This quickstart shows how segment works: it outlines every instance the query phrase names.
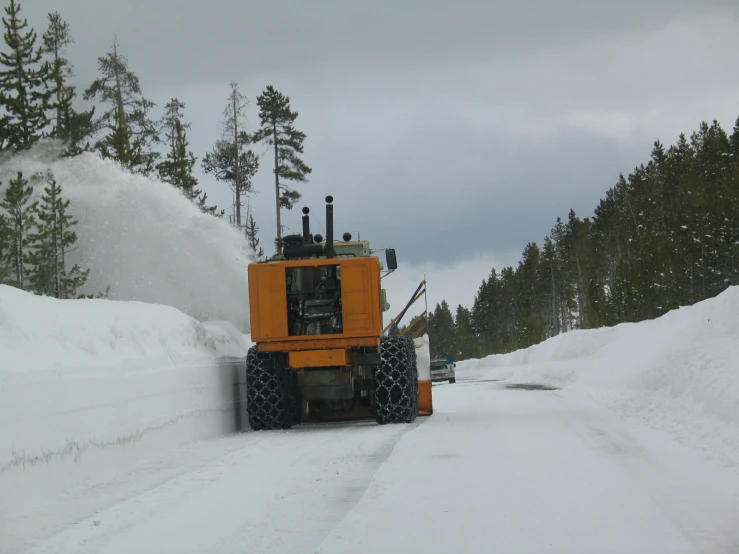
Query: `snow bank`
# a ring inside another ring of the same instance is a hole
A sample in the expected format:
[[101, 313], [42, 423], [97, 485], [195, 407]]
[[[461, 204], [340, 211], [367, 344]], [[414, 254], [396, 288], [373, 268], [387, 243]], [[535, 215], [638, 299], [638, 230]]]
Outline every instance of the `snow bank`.
[[173, 448], [234, 431], [243, 419], [243, 370], [248, 339], [227, 322], [209, 322], [204, 324], [169, 306], [105, 300], [62, 300], [40, 297], [0, 284], [0, 496], [2, 505], [19, 511], [32, 504], [46, 502], [76, 486], [114, 477], [129, 470], [136, 463], [165, 454]]
[[717, 459], [726, 465], [739, 466], [739, 315], [739, 287], [731, 287], [715, 298], [670, 312], [655, 320], [606, 328], [565, 333], [525, 350], [457, 363], [457, 372], [467, 378], [491, 377], [518, 383], [535, 383], [581, 390], [625, 416], [636, 418], [652, 426], [669, 432], [682, 443], [705, 451], [708, 456]]
[[164, 304], [175, 307], [200, 320], [228, 320], [244, 332], [249, 330], [247, 267], [253, 254], [244, 237], [223, 220], [202, 213], [173, 187], [160, 181], [127, 173], [110, 160], [104, 160], [91, 152], [71, 159], [59, 159], [53, 143], [43, 143], [28, 153], [0, 160], [0, 193], [19, 170], [34, 185], [36, 198], [42, 193], [47, 170], [51, 171], [71, 203], [70, 211], [80, 222], [75, 228], [78, 238], [77, 249], [69, 254], [68, 261], [92, 269], [84, 293], [102, 292], [110, 285], [110, 298]]

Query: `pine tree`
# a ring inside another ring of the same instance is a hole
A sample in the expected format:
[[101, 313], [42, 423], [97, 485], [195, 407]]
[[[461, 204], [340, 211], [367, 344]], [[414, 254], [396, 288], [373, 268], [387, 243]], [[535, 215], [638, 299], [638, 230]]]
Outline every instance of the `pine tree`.
[[453, 356], [456, 350], [455, 343], [455, 323], [450, 309], [446, 301], [442, 300], [442, 302], [436, 305], [435, 309], [430, 315], [428, 329], [431, 353], [432, 358], [442, 358], [446, 359], [449, 356]]
[[43, 130], [47, 123], [46, 112], [49, 96], [45, 82], [49, 67], [42, 63], [42, 52], [36, 45], [36, 33], [28, 27], [27, 19], [20, 20], [20, 5], [11, 0], [5, 11], [7, 16], [2, 19], [5, 28], [4, 41], [10, 51], [0, 53], [0, 65], [7, 69], [0, 69], [0, 105], [7, 113], [2, 122], [4, 130], [1, 140], [3, 148], [17, 151], [29, 149], [41, 138]]
[[472, 358], [478, 355], [478, 350], [472, 325], [472, 318], [470, 310], [458, 304], [455, 315], [454, 340], [455, 350], [450, 353], [455, 360], [459, 361]]
[[176, 98], [172, 98], [165, 106], [165, 113], [160, 123], [160, 132], [164, 134], [168, 149], [165, 159], [157, 165], [157, 170], [161, 180], [170, 184], [181, 190], [192, 201], [202, 193], [196, 188], [198, 183], [197, 178], [192, 174], [196, 159], [192, 152], [188, 150], [186, 131], [191, 128], [189, 123], [183, 123], [183, 116], [182, 111], [186, 105]]
[[209, 174], [213, 174], [217, 180], [228, 183], [234, 195], [232, 223], [237, 229], [241, 229], [243, 225], [241, 211], [244, 196], [252, 191], [252, 180], [258, 170], [259, 164], [258, 158], [251, 149], [244, 153], [244, 148], [250, 141], [249, 136], [246, 131], [245, 110], [249, 102], [239, 89], [238, 83], [230, 82], [231, 89], [226, 106], [223, 113], [222, 128], [222, 136], [216, 143], [212, 151], [207, 153], [202, 163], [203, 170]]
[[67, 145], [66, 156], [76, 155], [90, 148], [89, 142], [81, 146], [82, 142], [94, 133], [95, 129], [93, 122], [94, 108], [89, 111], [79, 112], [75, 111], [72, 104], [76, 96], [76, 87], [70, 85], [69, 81], [73, 75], [73, 67], [65, 57], [66, 47], [73, 42], [70, 31], [69, 24], [63, 20], [58, 12], [48, 13], [49, 25], [42, 38], [42, 53], [50, 57], [48, 81], [52, 83], [48, 108], [53, 114], [49, 119], [52, 124], [50, 136], [64, 141]]
[[299, 113], [290, 110], [290, 98], [277, 91], [270, 85], [257, 99], [261, 128], [251, 137], [253, 142], [263, 141], [271, 147], [274, 153], [274, 166], [277, 234], [275, 243], [278, 253], [282, 246], [281, 208], [290, 210], [301, 197], [300, 193], [289, 188], [285, 181], [307, 182], [306, 175], [311, 173], [312, 169], [304, 163], [299, 156], [304, 150], [303, 143], [306, 137], [305, 133], [296, 130], [293, 124]]
[[0, 208], [6, 210], [5, 224], [8, 235], [5, 257], [11, 280], [10, 284], [23, 290], [26, 285], [27, 265], [31, 263], [28, 251], [33, 239], [32, 232], [36, 222], [36, 214], [38, 202], [30, 202], [34, 187], [28, 185], [28, 181], [23, 178], [23, 173], [18, 171], [16, 179], [11, 179], [0, 204]]
[[62, 199], [62, 190], [53, 177], [49, 174], [38, 211], [38, 231], [33, 237], [32, 251], [29, 256], [29, 261], [32, 265], [29, 277], [31, 289], [38, 294], [63, 298], [72, 298], [77, 296], [78, 289], [85, 284], [90, 269], [83, 270], [76, 263], [68, 272], [66, 268], [66, 254], [77, 240], [77, 234], [71, 229], [78, 223], [67, 211], [71, 201]]
[[257, 259], [262, 259], [264, 256], [264, 251], [259, 245], [259, 241], [258, 234], [259, 228], [252, 214], [249, 214], [247, 219], [246, 230], [247, 241], [249, 245], [254, 251]]
[[129, 68], [127, 59], [119, 53], [117, 42], [113, 43], [112, 52], [98, 59], [98, 66], [102, 76], [94, 81], [85, 91], [83, 98], [87, 100], [99, 98], [108, 108], [95, 123], [96, 128], [107, 127], [110, 132], [97, 146], [103, 156], [114, 159], [132, 171], [148, 175], [154, 170], [154, 166], [159, 154], [149, 148], [160, 141], [154, 124], [150, 119], [147, 112], [156, 105], [143, 97], [139, 79]]

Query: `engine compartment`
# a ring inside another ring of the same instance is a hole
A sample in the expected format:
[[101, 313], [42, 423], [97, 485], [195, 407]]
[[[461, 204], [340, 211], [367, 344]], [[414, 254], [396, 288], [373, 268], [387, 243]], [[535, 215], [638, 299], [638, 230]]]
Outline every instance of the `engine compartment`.
[[295, 267], [286, 269], [288, 335], [293, 336], [337, 334], [343, 333], [343, 322], [340, 267], [338, 264], [313, 267]]

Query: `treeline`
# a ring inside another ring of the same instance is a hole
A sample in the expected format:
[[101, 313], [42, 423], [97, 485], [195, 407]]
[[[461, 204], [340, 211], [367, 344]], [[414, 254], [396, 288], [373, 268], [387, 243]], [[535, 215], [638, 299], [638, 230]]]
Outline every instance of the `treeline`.
[[560, 217], [542, 244], [528, 243], [517, 266], [494, 269], [482, 283], [470, 309], [459, 305], [453, 314], [446, 301], [436, 305], [428, 320], [432, 355], [464, 359], [525, 348], [563, 332], [655, 318], [668, 311], [713, 297], [739, 282], [739, 118], [730, 136], [715, 120], [711, 125], [705, 122], [688, 138], [682, 133], [675, 144], [666, 149], [660, 141], [655, 142], [649, 161], [636, 167], [626, 178], [622, 175], [597, 206], [593, 216], [582, 219], [571, 210], [564, 221]]
[[[66, 56], [68, 47], [73, 41], [70, 25], [57, 12], [49, 13], [47, 27], [40, 38], [21, 14], [21, 5], [15, 0], [8, 0], [3, 19], [3, 41], [0, 45], [0, 158], [26, 151], [43, 139], [55, 139], [62, 144], [64, 158], [95, 151], [130, 172], [155, 177], [175, 187], [205, 213], [224, 218], [225, 212], [210, 204], [193, 171], [198, 158], [190, 151], [187, 133], [191, 126], [184, 118], [185, 103], [172, 97], [157, 120], [150, 116], [157, 105], [143, 95], [141, 83], [115, 40], [108, 54], [97, 58], [99, 76], [80, 93], [72, 83], [74, 66]], [[252, 180], [259, 167], [259, 157], [247, 146], [260, 143], [273, 150], [277, 217], [276, 245], [281, 245], [280, 211], [292, 208], [301, 196], [289, 183], [305, 182], [311, 170], [301, 159], [305, 135], [293, 126], [298, 114], [290, 109], [290, 99], [269, 85], [258, 98], [260, 128], [248, 133], [245, 123], [247, 99], [232, 82], [223, 117], [223, 135], [201, 161], [203, 170], [231, 187], [234, 197], [230, 222], [241, 231], [260, 257], [264, 255], [257, 236], [259, 228], [252, 213], [241, 214], [247, 195], [253, 191]], [[37, 175], [30, 182], [21, 172], [7, 183], [0, 182], [0, 283], [62, 298], [77, 297], [77, 289], [85, 283], [89, 269], [66, 266], [65, 255], [77, 240], [69, 203], [50, 171], [43, 179], [44, 191], [40, 201], [33, 201]], [[77, 110], [79, 98], [95, 103], [91, 110]]]

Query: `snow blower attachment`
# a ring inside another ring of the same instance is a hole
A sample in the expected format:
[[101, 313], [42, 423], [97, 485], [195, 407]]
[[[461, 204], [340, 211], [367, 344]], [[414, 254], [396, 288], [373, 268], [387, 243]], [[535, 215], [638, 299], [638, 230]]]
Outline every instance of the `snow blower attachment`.
[[[326, 239], [310, 233], [309, 208], [303, 208], [303, 234], [284, 236], [282, 253], [271, 260], [250, 264], [248, 269], [252, 340], [256, 343], [248, 352], [246, 364], [247, 412], [253, 430], [286, 429], [301, 422], [374, 419], [380, 424], [413, 422], [418, 415], [431, 415], [432, 409], [430, 376], [426, 384], [426, 368], [420, 368], [423, 379], [419, 380], [416, 347], [413, 338], [383, 331], [383, 313], [389, 309], [380, 279], [398, 268], [394, 250], [385, 248], [387, 268], [384, 276], [382, 264], [370, 249], [368, 241], [353, 241], [350, 233], [344, 233], [342, 242], [334, 242], [332, 196], [326, 198]], [[402, 315], [390, 323], [396, 330]]]

